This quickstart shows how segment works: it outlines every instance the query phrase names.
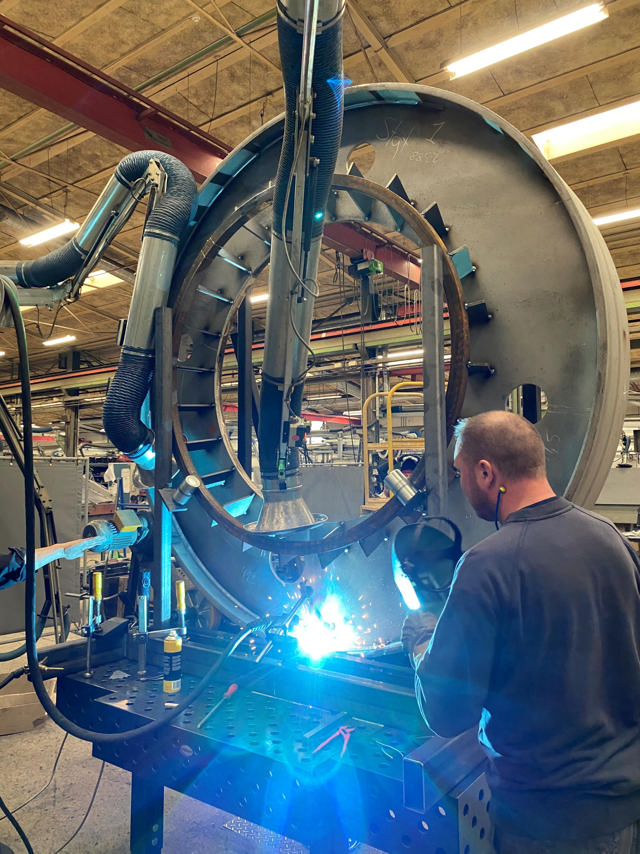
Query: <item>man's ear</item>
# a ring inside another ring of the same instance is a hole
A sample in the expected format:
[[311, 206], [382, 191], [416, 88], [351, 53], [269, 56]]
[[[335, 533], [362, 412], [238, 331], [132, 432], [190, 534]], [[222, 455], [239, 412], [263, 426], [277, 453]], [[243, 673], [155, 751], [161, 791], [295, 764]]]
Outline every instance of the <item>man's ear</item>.
[[491, 488], [494, 483], [496, 475], [492, 463], [484, 459], [480, 459], [477, 464], [477, 470], [479, 485], [485, 488]]

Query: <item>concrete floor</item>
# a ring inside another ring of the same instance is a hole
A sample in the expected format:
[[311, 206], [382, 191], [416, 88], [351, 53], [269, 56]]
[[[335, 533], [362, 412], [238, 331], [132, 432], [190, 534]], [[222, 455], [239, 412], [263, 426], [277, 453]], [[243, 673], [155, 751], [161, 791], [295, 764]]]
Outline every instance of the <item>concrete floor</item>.
[[[26, 731], [0, 735], [0, 796], [23, 828], [35, 854], [55, 854], [62, 849], [67, 854], [129, 854], [129, 846], [131, 782], [129, 772], [105, 763], [94, 801], [84, 824], [75, 837], [67, 843], [84, 819], [100, 774], [102, 762], [92, 756], [92, 745], [70, 735], [66, 737], [52, 781], [43, 792], [22, 809], [22, 804], [38, 793], [50, 780], [56, 757], [66, 733], [47, 717], [39, 717], [35, 727], [30, 726], [35, 714], [25, 714]], [[167, 789], [165, 793], [165, 817], [163, 854], [253, 854], [272, 852], [284, 854], [304, 854], [308, 850], [299, 843], [279, 837], [233, 816]], [[0, 844], [8, 846], [14, 854], [23, 854], [25, 847], [14, 829], [0, 811]], [[13, 637], [18, 644], [22, 639], [17, 635], [4, 635], [2, 649], [11, 649]], [[26, 662], [19, 659], [2, 666], [3, 672], [9, 673]], [[8, 853], [0, 847], [0, 854]]]

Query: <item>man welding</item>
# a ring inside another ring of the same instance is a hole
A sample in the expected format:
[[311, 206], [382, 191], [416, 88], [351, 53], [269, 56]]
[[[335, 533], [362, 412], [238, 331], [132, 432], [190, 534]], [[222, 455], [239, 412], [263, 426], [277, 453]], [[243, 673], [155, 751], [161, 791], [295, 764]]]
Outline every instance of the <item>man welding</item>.
[[439, 619], [421, 610], [408, 615], [403, 628], [403, 643], [417, 671], [416, 682], [425, 719], [435, 733], [449, 738], [479, 724], [479, 739], [488, 757], [496, 851], [507, 854], [636, 854], [640, 851], [640, 564], [633, 548], [608, 521], [555, 494], [546, 477], [544, 444], [535, 427], [521, 416], [497, 410], [466, 419], [457, 426], [454, 460], [463, 493], [479, 517], [494, 522], [498, 530], [468, 550], [458, 562], [451, 590]]

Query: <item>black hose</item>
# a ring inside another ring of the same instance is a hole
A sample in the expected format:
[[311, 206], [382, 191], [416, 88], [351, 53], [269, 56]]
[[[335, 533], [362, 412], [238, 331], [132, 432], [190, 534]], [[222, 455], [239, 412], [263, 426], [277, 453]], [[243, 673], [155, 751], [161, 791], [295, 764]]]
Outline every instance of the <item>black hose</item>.
[[142, 446], [151, 444], [153, 434], [140, 419], [140, 412], [148, 391], [153, 363], [146, 355], [122, 351], [119, 365], [109, 387], [103, 410], [103, 424], [106, 434], [112, 443], [123, 453], [131, 454]]
[[[174, 157], [164, 152], [145, 150], [128, 154], [117, 166], [114, 175], [120, 183], [129, 188], [144, 175], [152, 158], [158, 160], [167, 174], [167, 190], [162, 199], [147, 219], [143, 236], [155, 236], [176, 243], [189, 220], [192, 204], [196, 191], [196, 184], [187, 167]], [[63, 246], [40, 258], [17, 263], [16, 278], [18, 284], [23, 287], [48, 287], [64, 281], [77, 273], [81, 268], [91, 248], [80, 245], [83, 237], [76, 236]]]
[[34, 854], [33, 849], [24, 831], [7, 806], [0, 796], [0, 809], [5, 815], [16, 831], [24, 845], [28, 854]]
[[167, 183], [166, 192], [150, 214], [145, 224], [143, 237], [157, 237], [177, 244], [184, 229], [189, 222], [192, 206], [197, 190], [195, 181], [191, 173], [183, 163], [167, 153], [149, 150], [130, 153], [117, 165], [115, 172], [116, 178], [129, 186], [144, 175], [152, 158], [158, 161], [167, 174]]
[[[305, 224], [306, 235], [310, 240], [321, 235], [323, 227], [323, 217], [314, 215], [325, 210], [341, 139], [343, 115], [342, 28], [341, 15], [333, 24], [317, 35], [312, 80], [312, 88], [314, 93], [312, 130], [314, 139], [310, 147], [310, 157], [318, 161], [311, 196], [305, 212], [307, 220]], [[284, 208], [287, 198], [287, 190], [294, 162], [296, 131], [296, 110], [300, 78], [300, 63], [303, 35], [296, 30], [287, 19], [278, 15], [278, 35], [285, 90], [285, 117], [282, 148], [276, 179], [273, 209], [273, 231], [282, 237]], [[290, 192], [287, 216], [291, 218], [294, 194]]]
[[[151, 446], [153, 434], [141, 420], [140, 412], [149, 387], [154, 365], [153, 354], [148, 351], [124, 346], [119, 364], [109, 388], [103, 409], [103, 424], [107, 437], [119, 450], [128, 455], [138, 456]], [[142, 238], [154, 237], [177, 245], [184, 230], [189, 222], [192, 204], [196, 194], [196, 184], [187, 167], [170, 155], [159, 152], [141, 151], [132, 154], [122, 160], [116, 169], [116, 178], [125, 183], [131, 183], [136, 180], [146, 171], [150, 158], [158, 159], [167, 174], [167, 188], [164, 195], [148, 216]], [[140, 281], [135, 287], [146, 284]]]
[[40, 258], [29, 261], [19, 262], [16, 267], [16, 275], [17, 283], [23, 287], [47, 287], [61, 282], [75, 274], [82, 266], [87, 252], [80, 249], [75, 240], [73, 239], [63, 246]]

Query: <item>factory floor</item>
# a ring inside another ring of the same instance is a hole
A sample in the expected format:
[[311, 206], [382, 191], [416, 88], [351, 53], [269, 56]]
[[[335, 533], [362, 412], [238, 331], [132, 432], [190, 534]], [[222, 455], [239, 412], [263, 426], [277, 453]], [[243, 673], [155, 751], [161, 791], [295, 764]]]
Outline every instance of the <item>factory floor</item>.
[[[68, 735], [46, 716], [36, 717], [33, 713], [29, 716], [37, 722], [25, 731], [0, 735], [0, 797], [22, 827], [35, 854], [129, 854], [130, 806], [131, 781], [129, 773], [93, 757], [91, 744]], [[166, 788], [165, 797], [163, 854], [303, 854], [307, 853], [305, 846]], [[22, 854], [27, 850], [15, 830], [0, 811], [0, 854]], [[362, 845], [354, 849], [359, 854], [379, 854], [375, 849]], [[22, 660], [3, 665], [3, 672], [14, 671]], [[0, 707], [4, 695], [0, 691]]]
[[[0, 736], [0, 796], [22, 826], [35, 854], [52, 854], [59, 851], [71, 854], [125, 854], [129, 851], [130, 774], [92, 757], [90, 744], [67, 735], [48, 718], [42, 724], [27, 732]], [[163, 854], [254, 854], [258, 852], [279, 851], [295, 854], [306, 850], [298, 844], [286, 841], [281, 848], [262, 838], [264, 831], [190, 798], [166, 790]], [[3, 818], [0, 822], [0, 841], [16, 854], [26, 850], [13, 827]], [[57, 754], [65, 740], [53, 779], [49, 783]], [[20, 805], [41, 791], [32, 802], [20, 809]], [[71, 838], [86, 816], [86, 820], [75, 836]]]

